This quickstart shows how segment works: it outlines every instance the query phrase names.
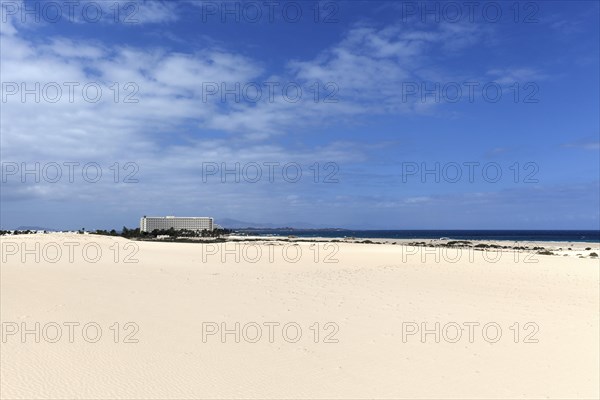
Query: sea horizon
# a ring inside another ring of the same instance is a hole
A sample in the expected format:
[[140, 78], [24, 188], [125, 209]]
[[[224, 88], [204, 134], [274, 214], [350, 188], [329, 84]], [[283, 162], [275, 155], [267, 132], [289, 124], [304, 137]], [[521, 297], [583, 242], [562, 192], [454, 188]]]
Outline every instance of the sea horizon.
[[500, 240], [525, 241], [572, 242], [600, 242], [600, 230], [501, 230], [497, 229], [433, 230], [355, 230], [338, 228], [322, 229], [233, 229], [234, 232], [261, 236], [265, 235], [274, 236], [293, 236], [309, 238], [314, 237], [334, 238], [341, 237], [351, 237], [369, 239], [437, 239], [446, 238], [452, 240]]

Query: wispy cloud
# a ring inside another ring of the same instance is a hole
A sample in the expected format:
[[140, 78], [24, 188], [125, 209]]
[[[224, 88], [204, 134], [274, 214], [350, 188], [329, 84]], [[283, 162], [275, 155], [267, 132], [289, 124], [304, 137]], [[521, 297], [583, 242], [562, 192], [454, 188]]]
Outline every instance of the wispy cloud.
[[534, 68], [520, 67], [522, 68], [511, 68], [495, 69], [489, 70], [487, 74], [497, 83], [507, 85], [518, 83], [523, 84], [529, 82], [538, 82], [549, 78], [549, 76], [538, 69]]
[[[15, 83], [19, 91], [2, 104], [1, 151], [2, 161], [34, 162], [94, 161], [107, 168], [114, 163], [135, 162], [140, 168], [140, 182], [134, 186], [104, 182], [92, 184], [5, 183], [2, 188], [2, 201], [17, 210], [20, 203], [40, 201], [56, 206], [85, 203], [100, 205], [115, 212], [140, 213], [140, 198], [151, 213], [162, 214], [192, 213], [196, 210], [237, 218], [252, 212], [254, 220], [284, 221], [309, 215], [336, 226], [336, 221], [354, 220], [358, 214], [365, 221], [388, 222], [382, 210], [397, 217], [401, 228], [402, 220], [415, 221], [424, 214], [414, 212], [427, 206], [435, 212], [424, 217], [433, 219], [450, 207], [462, 213], [476, 212], [468, 208], [483, 206], [480, 215], [519, 201], [519, 196], [475, 191], [452, 195], [436, 189], [399, 186], [400, 175], [381, 160], [411, 153], [404, 144], [402, 117], [422, 117], [410, 129], [416, 132], [438, 129], [419, 124], [444, 107], [433, 101], [405, 100], [402, 91], [403, 82], [450, 82], [481, 78], [506, 84], [547, 79], [552, 75], [538, 66], [523, 65], [514, 60], [493, 68], [481, 61], [471, 62], [470, 51], [494, 34], [491, 28], [477, 24], [441, 23], [426, 27], [391, 21], [382, 25], [360, 21], [336, 30], [337, 38], [301, 52], [302, 56], [283, 56], [272, 62], [263, 56], [253, 56], [235, 42], [207, 37], [207, 30], [190, 35], [203, 41], [192, 43], [185, 29], [171, 31], [167, 27], [181, 22], [184, 3], [159, 1], [137, 1], [129, 12], [126, 8], [131, 2], [120, 1], [121, 17], [129, 16], [139, 22], [122, 26], [142, 32], [135, 40], [111, 41], [110, 35], [80, 33], [71, 36], [69, 29], [82, 27], [83, 20], [68, 21], [68, 29], [48, 29], [48, 24], [21, 23], [19, 16], [8, 16], [2, 24], [2, 84]], [[233, 163], [296, 162], [308, 168], [316, 162], [335, 162], [343, 167], [340, 174], [349, 185], [269, 184], [232, 185], [202, 182], [202, 162]], [[267, 82], [279, 83], [272, 100], [265, 90], [260, 101], [223, 99], [221, 94], [206, 96], [206, 83], [233, 86]], [[475, 149], [477, 139], [464, 145], [472, 154], [495, 157], [515, 148], [509, 139], [490, 147], [489, 141]], [[21, 87], [34, 88], [56, 83], [64, 90], [58, 101], [36, 100], [34, 93], [21, 97]], [[288, 83], [299, 84], [304, 91], [299, 101], [285, 100], [281, 88]], [[103, 94], [97, 102], [86, 101], [81, 94], [86, 84], [98, 84]], [[562, 146], [598, 151], [599, 141], [591, 139]], [[390, 134], [379, 136], [371, 121], [394, 119], [385, 127]], [[104, 29], [119, 29], [108, 12], [99, 24]], [[452, 121], [453, 133], [466, 129], [462, 121]], [[67, 82], [75, 82], [74, 101], [70, 101]], [[319, 102], [314, 101], [314, 83], [319, 86]], [[114, 11], [114, 2], [104, 2], [101, 7]], [[360, 130], [355, 137], [342, 134], [353, 129]], [[164, 29], [167, 40], [155, 40]], [[539, 198], [556, 196], [547, 191]], [[335, 102], [322, 101], [331, 94]], [[531, 209], [517, 210], [524, 215]], [[451, 142], [440, 140], [441, 147]]]
[[580, 142], [569, 143], [563, 144], [562, 147], [569, 148], [575, 148], [589, 150], [600, 150], [600, 141], [578, 141]]

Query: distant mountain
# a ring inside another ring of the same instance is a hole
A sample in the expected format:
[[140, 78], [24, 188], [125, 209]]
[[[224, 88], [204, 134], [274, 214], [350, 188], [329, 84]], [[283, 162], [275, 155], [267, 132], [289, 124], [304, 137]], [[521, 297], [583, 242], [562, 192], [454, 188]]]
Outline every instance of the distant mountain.
[[303, 222], [293, 222], [282, 224], [262, 223], [242, 221], [233, 219], [224, 218], [222, 219], [215, 220], [215, 223], [227, 229], [270, 229], [338, 229], [336, 228], [331, 228], [323, 225], [319, 225]]
[[251, 227], [267, 228], [267, 229], [276, 227], [275, 225], [267, 223], [262, 224], [250, 222], [241, 221], [233, 219], [225, 218], [220, 219], [215, 219], [215, 223], [227, 229], [237, 229]]

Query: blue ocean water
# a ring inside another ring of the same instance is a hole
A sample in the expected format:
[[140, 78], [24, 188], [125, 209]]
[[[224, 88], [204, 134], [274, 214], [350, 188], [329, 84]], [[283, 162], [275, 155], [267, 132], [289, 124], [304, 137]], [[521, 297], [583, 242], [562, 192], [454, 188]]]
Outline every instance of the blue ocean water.
[[574, 242], [600, 242], [600, 230], [594, 230], [318, 230], [262, 230], [235, 230], [237, 232], [255, 235], [263, 235], [286, 236], [293, 235], [299, 237], [323, 237], [332, 238], [336, 237], [375, 238], [400, 239], [434, 239], [447, 238], [455, 240], [498, 240], [521, 241], [551, 241]]

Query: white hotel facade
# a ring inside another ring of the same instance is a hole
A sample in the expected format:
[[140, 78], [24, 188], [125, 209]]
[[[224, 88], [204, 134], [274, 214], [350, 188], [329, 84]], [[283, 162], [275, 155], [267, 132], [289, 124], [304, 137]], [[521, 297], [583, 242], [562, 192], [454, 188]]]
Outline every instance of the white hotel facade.
[[167, 230], [171, 228], [178, 230], [200, 231], [205, 230], [212, 231], [214, 228], [214, 223], [213, 218], [207, 217], [176, 217], [172, 216], [160, 217], [151, 217], [143, 216], [140, 221], [140, 230], [143, 232], [151, 232], [156, 229], [161, 230]]

